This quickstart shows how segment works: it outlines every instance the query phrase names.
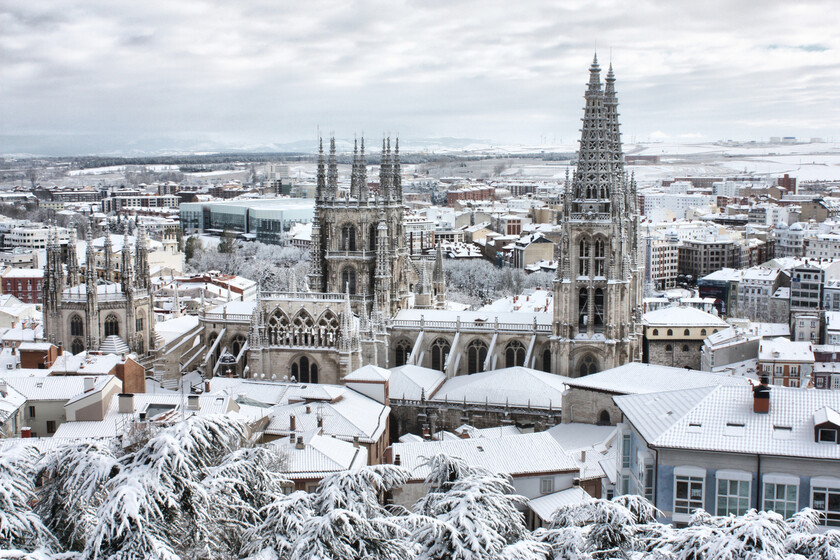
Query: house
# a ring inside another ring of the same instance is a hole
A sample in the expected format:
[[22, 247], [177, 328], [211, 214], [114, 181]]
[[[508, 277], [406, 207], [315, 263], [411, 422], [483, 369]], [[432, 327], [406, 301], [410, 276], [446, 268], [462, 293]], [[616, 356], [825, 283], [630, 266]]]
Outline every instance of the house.
[[643, 361], [647, 363], [700, 370], [701, 364], [700, 358], [704, 340], [710, 335], [728, 327], [727, 323], [715, 315], [690, 307], [670, 307], [645, 313], [642, 318], [644, 334], [643, 349]]
[[807, 506], [822, 514], [822, 526], [840, 527], [840, 393], [762, 385], [755, 387], [743, 385], [700, 387], [686, 390], [617, 396], [613, 398], [623, 415], [621, 443], [617, 466], [620, 493], [634, 493], [648, 497], [663, 514], [665, 520], [684, 525], [699, 508], [715, 515], [742, 515], [752, 508], [775, 511], [787, 518]]
[[456, 440], [395, 443], [390, 449], [390, 456], [394, 464], [401, 465], [412, 474], [407, 483], [393, 492], [394, 504], [410, 507], [426, 493], [425, 480], [430, 468], [425, 465], [427, 458], [440, 454], [461, 458], [471, 466], [480, 467], [494, 473], [503, 473], [511, 476], [515, 492], [529, 500], [573, 487], [580, 474], [580, 468], [573, 458], [567, 453], [552, 435], [546, 432], [541, 432], [496, 438], [469, 438]]
[[10, 386], [4, 379], [0, 379], [0, 438], [12, 437], [16, 434], [20, 434], [20, 429], [23, 424], [23, 419], [24, 407], [26, 400], [25, 396]]
[[292, 481], [294, 490], [314, 492], [323, 478], [336, 473], [358, 469], [368, 464], [367, 449], [356, 441], [351, 443], [332, 436], [321, 434], [319, 430], [313, 430], [274, 440], [267, 444], [277, 450], [283, 456], [284, 462], [283, 477]]
[[564, 393], [562, 405], [564, 423], [576, 422], [589, 424], [614, 425], [619, 422], [620, 412], [613, 401], [614, 395], [641, 394], [662, 391], [721, 385], [744, 385], [749, 382], [741, 377], [657, 365], [634, 362], [580, 378], [568, 379], [564, 382], [570, 388]]
[[772, 384], [790, 387], [808, 387], [812, 382], [812, 374], [815, 361], [812, 343], [808, 342], [795, 342], [781, 337], [776, 339], [762, 340], [760, 344], [758, 358], [758, 366], [762, 376], [766, 376]]

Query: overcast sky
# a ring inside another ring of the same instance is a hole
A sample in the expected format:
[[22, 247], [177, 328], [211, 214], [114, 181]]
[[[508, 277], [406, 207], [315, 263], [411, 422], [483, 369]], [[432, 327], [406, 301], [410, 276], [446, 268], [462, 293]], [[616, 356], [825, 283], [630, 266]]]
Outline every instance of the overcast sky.
[[148, 0], [137, 2], [106, 0], [0, 0], [0, 153], [34, 151], [71, 153], [120, 150], [133, 145], [140, 149], [166, 149], [178, 146], [260, 146], [314, 139], [318, 129], [348, 138], [361, 133], [378, 139], [387, 130], [408, 139], [443, 137], [473, 138], [500, 144], [572, 143], [577, 139], [588, 67], [596, 47], [603, 65], [614, 62], [624, 140], [672, 140], [761, 139], [771, 136], [840, 137], [840, 22], [836, 2], [703, 0], [537, 1], [388, 0], [383, 2], [251, 0]]

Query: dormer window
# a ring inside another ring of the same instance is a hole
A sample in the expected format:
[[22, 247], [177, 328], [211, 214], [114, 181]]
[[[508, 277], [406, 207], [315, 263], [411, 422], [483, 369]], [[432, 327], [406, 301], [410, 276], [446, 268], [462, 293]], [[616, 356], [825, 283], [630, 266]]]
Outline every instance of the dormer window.
[[819, 428], [817, 435], [817, 442], [824, 443], [824, 442], [831, 443], [838, 443], [838, 430], [829, 428]]
[[814, 427], [815, 441], [818, 443], [840, 443], [840, 413], [829, 406], [816, 411], [814, 415]]

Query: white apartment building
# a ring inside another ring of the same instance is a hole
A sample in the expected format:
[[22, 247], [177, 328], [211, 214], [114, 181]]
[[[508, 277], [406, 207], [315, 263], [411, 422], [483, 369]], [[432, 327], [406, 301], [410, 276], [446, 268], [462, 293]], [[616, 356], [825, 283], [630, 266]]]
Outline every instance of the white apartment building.
[[[778, 269], [754, 267], [749, 269], [743, 270], [738, 288], [738, 299], [736, 315], [742, 317], [758, 321], [772, 321], [778, 319], [770, 316], [770, 300], [783, 279], [784, 272]], [[780, 320], [786, 321], [786, 317]]]
[[[45, 226], [31, 226], [27, 227], [16, 227], [12, 229], [4, 235], [4, 243], [6, 247], [13, 248], [22, 248], [41, 249], [46, 248], [48, 240], [50, 236], [50, 229]], [[57, 241], [60, 246], [69, 242], [69, 229], [60, 227], [56, 229]]]
[[805, 257], [809, 258], [830, 259], [840, 259], [840, 233], [831, 233], [825, 234], [821, 233], [808, 240], [805, 250]]
[[715, 206], [717, 199], [715, 195], [690, 194], [674, 193], [645, 193], [644, 198], [644, 215], [653, 221], [665, 221], [675, 219], [685, 219], [687, 211], [694, 208]]
[[656, 289], [661, 290], [675, 287], [678, 274], [679, 254], [679, 247], [682, 243], [677, 236], [673, 235], [668, 236], [653, 234], [646, 237], [646, 282], [651, 284]]

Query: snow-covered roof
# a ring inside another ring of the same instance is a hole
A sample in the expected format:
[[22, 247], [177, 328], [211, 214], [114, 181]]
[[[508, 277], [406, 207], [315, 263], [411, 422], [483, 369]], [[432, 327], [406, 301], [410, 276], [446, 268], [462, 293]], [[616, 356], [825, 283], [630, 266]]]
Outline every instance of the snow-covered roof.
[[645, 313], [642, 318], [642, 321], [645, 325], [653, 327], [685, 326], [694, 327], [712, 327], [725, 328], [728, 326], [726, 322], [714, 315], [692, 307], [680, 307], [676, 306], [659, 309]]
[[649, 393], [653, 392], [719, 385], [739, 385], [748, 384], [745, 379], [738, 377], [660, 365], [632, 362], [621, 366], [579, 378], [568, 379], [566, 383], [569, 387], [609, 392], [619, 394]]
[[372, 364], [368, 364], [353, 371], [344, 378], [344, 382], [384, 382], [389, 380], [391, 376], [391, 372], [387, 369], [376, 366]]
[[600, 444], [605, 446], [614, 436], [617, 430], [617, 426], [600, 426], [591, 424], [577, 423], [561, 423], [547, 430], [567, 451], [570, 451], [592, 447]]
[[765, 339], [760, 342], [758, 357], [759, 362], [771, 362], [776, 361], [813, 363], [815, 359], [811, 342], [802, 341], [800, 342], [779, 337], [774, 339]]
[[395, 443], [392, 447], [392, 455], [395, 459], [399, 455], [401, 465], [409, 470], [413, 480], [424, 480], [430, 469], [423, 465], [427, 458], [440, 453], [461, 458], [471, 465], [481, 467], [495, 473], [506, 473], [516, 477], [542, 473], [565, 472], [578, 472], [577, 464], [547, 431], [499, 438], [473, 438], [439, 441], [425, 441], [421, 443]]
[[44, 269], [33, 269], [11, 268], [1, 276], [6, 279], [11, 279], [20, 278], [24, 279], [37, 278], [43, 278], [44, 274]]
[[394, 321], [418, 321], [422, 318], [426, 321], [432, 322], [436, 321], [453, 322], [459, 318], [463, 324], [476, 323], [488, 325], [492, 325], [497, 319], [499, 323], [513, 323], [531, 325], [536, 321], [537, 324], [552, 325], [552, 310], [541, 312], [532, 312], [518, 311], [514, 312], [478, 311], [463, 311], [456, 313], [446, 310], [416, 309], [405, 309], [398, 312]]
[[114, 354], [96, 354], [84, 352], [74, 355], [66, 352], [57, 358], [50, 369], [53, 374], [72, 373], [76, 374], [103, 375], [112, 372], [116, 366], [124, 362], [124, 358], [120, 355]]
[[199, 320], [197, 316], [186, 315], [181, 317], [155, 323], [155, 333], [161, 336], [166, 344], [168, 344], [182, 335], [197, 327]]
[[442, 371], [408, 364], [391, 369], [391, 376], [389, 384], [389, 394], [392, 399], [420, 400], [423, 394], [427, 399], [434, 394], [447, 378]]
[[528, 501], [528, 507], [545, 523], [552, 521], [555, 513], [560, 507], [581, 504], [593, 498], [579, 486], [575, 486], [567, 489], [542, 496]]
[[[85, 376], [47, 376], [45, 377], [6, 377], [5, 379], [9, 385], [25, 396], [28, 401], [56, 401], [65, 402], [80, 394], [84, 393]], [[100, 390], [113, 376], [106, 375], [93, 376], [94, 382], [94, 390]]]
[[525, 290], [521, 295], [507, 297], [496, 300], [482, 307], [479, 311], [484, 312], [541, 312], [552, 310], [551, 304], [553, 300], [553, 294], [550, 290], [536, 289]]
[[[208, 311], [208, 313], [212, 313], [221, 314], [227, 312], [227, 314], [248, 315], [252, 314], [256, 305], [256, 301], [252, 300], [250, 301], [231, 301], [213, 308]], [[239, 297], [238, 293], [236, 297]]]
[[739, 282], [742, 274], [742, 270], [727, 268], [723, 268], [707, 275], [701, 278], [701, 280], [710, 281], [730, 281]]
[[482, 372], [466, 376], [457, 376], [447, 380], [430, 400], [437, 402], [454, 402], [485, 403], [496, 405], [507, 405], [517, 407], [527, 407], [559, 410], [561, 407], [562, 395], [566, 388], [565, 382], [570, 378], [523, 367], [512, 367]]
[[367, 464], [368, 460], [367, 448], [361, 446], [355, 447], [353, 443], [329, 436], [318, 434], [316, 430], [295, 434], [303, 438], [304, 448], [299, 450], [296, 446], [296, 439], [289, 437], [283, 438], [273, 441], [267, 444], [278, 449], [286, 458], [286, 465], [284, 469], [283, 476], [292, 480], [305, 479], [319, 479], [334, 473], [361, 468]]
[[15, 413], [20, 407], [24, 405], [27, 399], [23, 394], [19, 392], [10, 385], [6, 385], [2, 392], [0, 392], [0, 424], [4, 423], [7, 419]]
[[753, 408], [753, 393], [751, 385], [709, 387], [635, 395], [615, 396], [614, 400], [629, 421], [649, 444], [654, 447], [769, 455], [785, 457], [814, 458], [840, 460], [840, 446], [834, 443], [815, 442], [814, 428], [824, 408], [840, 410], [840, 392], [834, 391], [770, 386], [769, 413], [754, 413]]

